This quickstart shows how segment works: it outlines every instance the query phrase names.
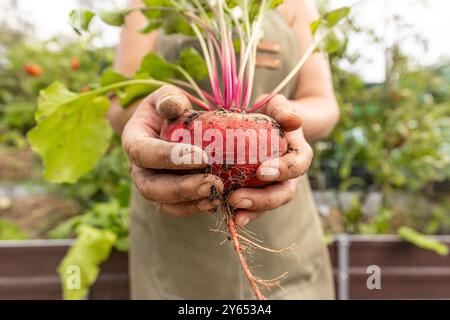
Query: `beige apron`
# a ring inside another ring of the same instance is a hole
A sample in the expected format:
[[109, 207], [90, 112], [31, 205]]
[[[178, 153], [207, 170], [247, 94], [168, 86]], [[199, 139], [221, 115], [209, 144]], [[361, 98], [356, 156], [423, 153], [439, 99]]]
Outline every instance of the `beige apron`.
[[[217, 226], [217, 217], [201, 214], [178, 218], [159, 213], [153, 204], [145, 200], [137, 191], [133, 190], [132, 205], [130, 266], [132, 299], [250, 299], [251, 295], [247, 281], [241, 270], [232, 243], [227, 241], [221, 245], [225, 237], [222, 233], [209, 231]], [[323, 234], [307, 177], [302, 177], [299, 182], [297, 193], [293, 201], [282, 207], [266, 214], [246, 227], [264, 241], [264, 245], [271, 248], [284, 248], [296, 243], [295, 255], [290, 252], [280, 255], [254, 250], [249, 261], [255, 274], [263, 279], [272, 279], [287, 272], [285, 279], [281, 283], [282, 289], [278, 288], [262, 292], [270, 299], [334, 299], [333, 281], [327, 249], [323, 241]], [[256, 74], [255, 97], [268, 92], [283, 79], [299, 58], [299, 48], [296, 36], [278, 12], [271, 12], [266, 18], [264, 40], [279, 43], [282, 49], [277, 55], [283, 66], [278, 70], [258, 69]], [[175, 60], [183, 47], [195, 45], [192, 40], [187, 40], [178, 36], [161, 36], [158, 42], [158, 51], [170, 60]], [[294, 80], [282, 93], [292, 98], [296, 84]]]

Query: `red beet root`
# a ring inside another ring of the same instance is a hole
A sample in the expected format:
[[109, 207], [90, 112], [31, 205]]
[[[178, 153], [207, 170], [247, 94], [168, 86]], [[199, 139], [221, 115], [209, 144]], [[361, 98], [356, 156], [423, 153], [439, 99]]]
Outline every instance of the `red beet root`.
[[225, 191], [241, 187], [257, 187], [266, 184], [257, 178], [256, 173], [259, 166], [266, 160], [284, 155], [287, 151], [287, 143], [279, 126], [273, 119], [261, 114], [247, 114], [235, 112], [220, 111], [206, 112], [186, 111], [181, 117], [164, 125], [161, 131], [161, 139], [172, 142], [181, 142], [199, 146], [208, 153], [211, 173], [220, 177], [225, 184]]

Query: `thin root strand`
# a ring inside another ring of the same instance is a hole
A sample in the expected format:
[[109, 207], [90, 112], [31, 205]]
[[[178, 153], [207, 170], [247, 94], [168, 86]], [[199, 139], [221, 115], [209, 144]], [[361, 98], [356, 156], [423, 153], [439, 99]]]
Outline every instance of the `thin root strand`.
[[296, 245], [294, 244], [286, 248], [277, 250], [278, 249], [273, 249], [265, 247], [245, 237], [240, 234], [238, 234], [238, 237], [242, 240], [255, 247], [264, 251], [271, 253], [281, 254], [287, 252], [287, 251], [291, 251], [296, 248]]
[[252, 273], [242, 252], [242, 248], [239, 239], [234, 221], [230, 210], [228, 210], [227, 215], [227, 220], [228, 230], [232, 239], [234, 247], [239, 259], [242, 268], [250, 284], [252, 292], [256, 299], [261, 300], [268, 300], [260, 291], [258, 284], [258, 280]]

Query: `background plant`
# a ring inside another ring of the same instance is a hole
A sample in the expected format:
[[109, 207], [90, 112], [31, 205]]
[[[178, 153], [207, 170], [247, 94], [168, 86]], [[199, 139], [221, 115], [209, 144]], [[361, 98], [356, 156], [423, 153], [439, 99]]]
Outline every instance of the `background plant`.
[[[35, 99], [39, 92], [57, 79], [72, 90], [78, 92], [96, 85], [100, 73], [112, 60], [112, 51], [108, 49], [97, 49], [91, 46], [92, 39], [74, 41], [65, 40], [59, 36], [46, 41], [33, 43], [26, 40], [10, 43], [6, 52], [0, 63], [0, 112], [0, 140], [10, 144], [14, 144], [23, 147], [26, 143], [20, 139], [29, 129], [35, 125], [34, 114], [36, 106]], [[42, 70], [38, 76], [27, 73], [26, 68], [33, 66]], [[5, 30], [1, 37], [13, 36], [15, 32]]]
[[[41, 90], [57, 80], [71, 90], [77, 92], [89, 90], [100, 85], [100, 75], [106, 67], [111, 65], [114, 54], [112, 48], [97, 48], [94, 44], [99, 35], [94, 34], [75, 39], [65, 36], [59, 36], [43, 41], [34, 39], [32, 32], [33, 27], [17, 15], [17, 21], [21, 21], [23, 28], [19, 29], [11, 27], [5, 24], [0, 25], [0, 50], [2, 54], [0, 62], [0, 152], [17, 152], [29, 150], [29, 145], [25, 136], [27, 131], [35, 125], [36, 97]], [[76, 185], [67, 184], [55, 186], [35, 178], [33, 172], [28, 173], [33, 185], [46, 189], [47, 193], [59, 195], [63, 199], [67, 198], [77, 200], [82, 211], [88, 210], [99, 202], [116, 201], [126, 206], [130, 191], [128, 163], [124, 154], [118, 137], [114, 136], [108, 145], [105, 155], [92, 171], [88, 174]], [[4, 240], [13, 238], [20, 239], [27, 237], [23, 232], [19, 232], [18, 226], [9, 221], [0, 224], [0, 238]], [[39, 162], [36, 158], [30, 166], [30, 170], [42, 170]], [[26, 67], [35, 66], [40, 69], [40, 74], [30, 74]], [[14, 15], [14, 8], [8, 8], [10, 14]], [[20, 181], [16, 183], [27, 184], [31, 181]], [[74, 236], [69, 233], [65, 236]], [[55, 237], [55, 233], [50, 236]]]
[[[425, 232], [444, 233], [449, 230], [446, 222], [450, 216], [448, 203], [445, 199], [445, 182], [449, 179], [450, 161], [449, 153], [450, 109], [449, 99], [450, 93], [450, 83], [448, 62], [429, 67], [423, 67], [412, 64], [410, 58], [402, 52], [403, 41], [414, 38], [418, 46], [427, 46], [419, 36], [407, 34], [406, 38], [399, 36], [394, 43], [384, 48], [386, 56], [386, 81], [381, 84], [367, 84], [357, 75], [344, 70], [341, 65], [356, 63], [361, 57], [357, 54], [349, 54], [345, 46], [330, 56], [336, 92], [341, 108], [341, 120], [329, 139], [316, 145], [316, 159], [311, 170], [316, 186], [321, 189], [335, 188], [339, 192], [350, 190], [359, 191], [350, 210], [340, 209], [344, 217], [344, 231], [352, 233], [368, 233], [372, 234], [395, 233], [398, 225], [407, 224]], [[371, 191], [381, 192], [383, 199], [382, 207], [378, 214], [370, 219], [364, 211], [363, 203]], [[353, 20], [349, 19], [346, 26], [347, 39], [351, 39], [353, 33], [365, 34], [381, 47], [386, 46], [373, 30], [357, 26]], [[387, 23], [393, 23], [399, 31], [406, 25], [399, 17], [387, 17]], [[399, 206], [399, 196], [408, 198], [405, 205]], [[438, 193], [437, 183], [441, 183], [442, 191]]]

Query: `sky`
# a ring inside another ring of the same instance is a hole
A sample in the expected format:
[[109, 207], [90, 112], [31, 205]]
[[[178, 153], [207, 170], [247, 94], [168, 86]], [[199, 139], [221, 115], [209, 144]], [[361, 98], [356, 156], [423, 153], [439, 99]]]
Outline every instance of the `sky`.
[[[403, 47], [414, 59], [415, 63], [422, 65], [432, 64], [443, 60], [443, 57], [450, 57], [450, 21], [448, 17], [450, 12], [450, 0], [423, 0], [427, 5], [418, 4], [415, 0], [331, 0], [331, 6], [336, 7], [344, 5], [350, 5], [354, 8], [352, 12], [358, 24], [374, 27], [377, 34], [383, 36], [387, 43], [390, 43], [399, 37], [410, 37], [414, 32], [418, 32], [421, 36], [429, 42], [429, 48], [426, 53], [415, 41], [406, 41]], [[88, 0], [65, 0], [61, 1], [49, 0], [19, 0], [20, 11], [36, 25], [35, 32], [38, 37], [44, 39], [57, 34], [73, 35], [73, 32], [67, 22], [68, 13], [82, 2]], [[343, 66], [358, 73], [368, 82], [381, 82], [384, 78], [384, 56], [383, 49], [374, 45], [368, 38], [355, 36], [350, 38], [350, 51], [361, 54], [362, 58], [358, 64]], [[102, 26], [103, 33], [102, 44], [107, 45], [115, 45], [118, 41], [118, 29], [112, 27]], [[401, 32], [386, 21], [386, 16], [392, 16], [397, 15], [406, 23], [411, 24]], [[125, 4], [127, 0], [103, 0], [101, 5], [109, 8]]]
[[[360, 25], [373, 27], [377, 34], [383, 38], [387, 45], [391, 44], [401, 38], [406, 38], [402, 46], [403, 50], [413, 58], [413, 63], [420, 65], [428, 65], [445, 61], [450, 61], [450, 21], [449, 17], [450, 9], [450, 0], [424, 0], [425, 5], [418, 4], [418, 0], [332, 0], [333, 6], [352, 5], [352, 14]], [[350, 51], [361, 54], [363, 58], [361, 63], [353, 66], [346, 66], [350, 69], [358, 72], [369, 82], [379, 82], [384, 80], [385, 67], [383, 47], [375, 45], [369, 39], [357, 36], [350, 39]], [[402, 30], [397, 29], [393, 23], [386, 23], [386, 17], [398, 15], [406, 26]], [[415, 33], [428, 42], [428, 50], [426, 51], [412, 38]]]

